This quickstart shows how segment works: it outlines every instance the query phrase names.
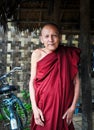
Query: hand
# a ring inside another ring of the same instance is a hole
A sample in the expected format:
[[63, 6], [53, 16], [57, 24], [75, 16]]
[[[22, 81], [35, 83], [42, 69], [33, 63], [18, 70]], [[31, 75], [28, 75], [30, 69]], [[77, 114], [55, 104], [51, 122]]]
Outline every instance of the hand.
[[68, 125], [70, 125], [72, 121], [74, 110], [71, 109], [71, 106], [64, 114], [62, 118], [63, 119], [67, 118], [66, 119], [66, 121]]
[[34, 116], [35, 122], [37, 125], [44, 126], [44, 117], [42, 111], [37, 107], [36, 107], [33, 112], [34, 112]]

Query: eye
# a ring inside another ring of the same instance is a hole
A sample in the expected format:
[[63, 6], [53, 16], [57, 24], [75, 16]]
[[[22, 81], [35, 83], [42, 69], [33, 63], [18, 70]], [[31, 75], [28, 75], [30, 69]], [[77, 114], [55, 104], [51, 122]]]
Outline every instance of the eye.
[[55, 34], [55, 35], [52, 36], [58, 37], [59, 36]]
[[58, 35], [56, 34], [54, 34], [53, 37], [58, 37]]
[[48, 38], [49, 36], [50, 35], [45, 35], [45, 38]]

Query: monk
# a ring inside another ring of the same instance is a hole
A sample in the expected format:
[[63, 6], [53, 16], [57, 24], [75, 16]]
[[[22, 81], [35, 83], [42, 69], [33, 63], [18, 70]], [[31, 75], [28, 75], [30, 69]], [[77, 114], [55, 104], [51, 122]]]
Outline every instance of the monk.
[[79, 91], [80, 85], [78, 68], [80, 51], [78, 48], [74, 47], [67, 47], [60, 45], [61, 39], [61, 34], [57, 25], [53, 23], [49, 23], [44, 25], [41, 31], [40, 38], [40, 39], [43, 45], [44, 43], [44, 48], [40, 48], [33, 51], [31, 58], [31, 75], [29, 85], [30, 99], [31, 99], [33, 114], [31, 124], [31, 130], [74, 130], [73, 122], [72, 121], [73, 115], [79, 95]]

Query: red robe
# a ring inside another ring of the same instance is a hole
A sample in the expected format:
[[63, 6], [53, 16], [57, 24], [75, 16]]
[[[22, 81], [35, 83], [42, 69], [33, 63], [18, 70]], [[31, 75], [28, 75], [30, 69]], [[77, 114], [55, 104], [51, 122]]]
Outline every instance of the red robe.
[[73, 123], [72, 123], [68, 126], [66, 122], [66, 119], [62, 119], [63, 114], [65, 113], [67, 109], [71, 106], [74, 95], [74, 89], [73, 80], [78, 71], [78, 67], [80, 50], [74, 47], [65, 47], [60, 45], [57, 50], [49, 54], [42, 59], [37, 63], [37, 72], [36, 77], [34, 81], [34, 85], [36, 97], [36, 101], [38, 106], [42, 111], [44, 116], [45, 121], [45, 125], [43, 126], [36, 125], [34, 121], [34, 117], [32, 117], [31, 130], [74, 130]]

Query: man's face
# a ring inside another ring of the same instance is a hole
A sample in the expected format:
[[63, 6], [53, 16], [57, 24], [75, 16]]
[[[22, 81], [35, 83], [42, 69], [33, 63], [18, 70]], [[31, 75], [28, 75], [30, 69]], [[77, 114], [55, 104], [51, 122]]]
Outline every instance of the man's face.
[[60, 42], [61, 38], [61, 37], [56, 27], [55, 27], [51, 25], [46, 25], [42, 30], [40, 38], [41, 41], [44, 45], [47, 50], [52, 51], [56, 50]]

